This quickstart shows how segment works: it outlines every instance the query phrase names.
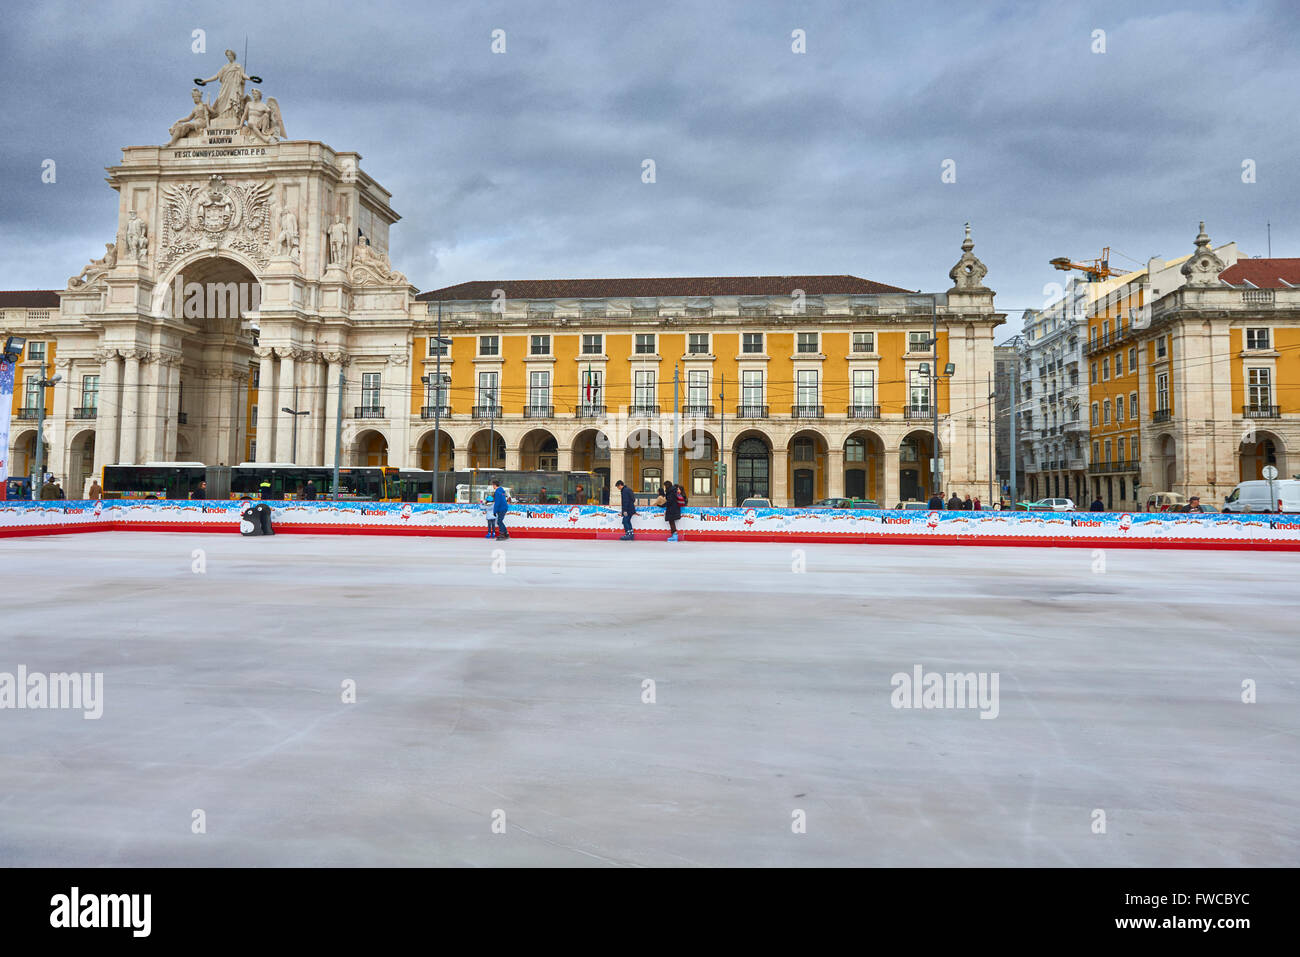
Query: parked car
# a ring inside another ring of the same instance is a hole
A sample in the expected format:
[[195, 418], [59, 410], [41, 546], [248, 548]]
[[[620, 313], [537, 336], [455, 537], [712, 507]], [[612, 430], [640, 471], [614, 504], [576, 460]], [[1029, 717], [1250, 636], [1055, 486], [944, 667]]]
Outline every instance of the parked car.
[[1075, 503], [1070, 498], [1046, 498], [1028, 504], [1028, 510], [1033, 511], [1077, 511]]
[[754, 497], [747, 498], [741, 502], [739, 507], [744, 508], [772, 508], [772, 504], [769, 498], [761, 498]]
[[1271, 482], [1263, 480], [1253, 480], [1239, 483], [1225, 501], [1223, 512], [1231, 513], [1300, 512], [1300, 480], [1292, 479], [1278, 479]]
[[851, 501], [849, 508], [857, 510], [874, 510], [879, 508], [878, 504], [875, 500], [860, 499], [856, 499]]
[[1167, 492], [1158, 492], [1148, 495], [1145, 508], [1145, 512], [1159, 512], [1170, 511], [1173, 506], [1181, 506], [1186, 504], [1186, 498], [1179, 493]]
[[830, 508], [845, 509], [850, 508], [852, 504], [852, 500], [847, 498], [825, 498], [814, 503], [812, 507], [821, 508]]
[[929, 506], [927, 502], [912, 500], [897, 503], [894, 510], [929, 510]]

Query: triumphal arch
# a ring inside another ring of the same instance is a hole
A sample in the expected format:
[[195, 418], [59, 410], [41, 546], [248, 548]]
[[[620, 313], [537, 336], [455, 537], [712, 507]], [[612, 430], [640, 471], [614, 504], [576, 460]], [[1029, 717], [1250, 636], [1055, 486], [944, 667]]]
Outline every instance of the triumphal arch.
[[[66, 286], [57, 316], [48, 323], [54, 364], [71, 384], [98, 377], [94, 408], [56, 408], [75, 401], [75, 389], [57, 389], [47, 428], [51, 464], [73, 487], [108, 463], [186, 460], [230, 464], [246, 460], [331, 464], [340, 370], [361, 357], [387, 381], [405, 383], [410, 311], [416, 290], [388, 261], [389, 229], [399, 218], [390, 205], [391, 194], [362, 170], [359, 153], [338, 151], [320, 141], [290, 138], [278, 101], [226, 50], [224, 66], [189, 90], [189, 104], [178, 82], [178, 109], [191, 108], [159, 135], [162, 145], [125, 147], [120, 165], [108, 168], [108, 182], [118, 195], [118, 226], [102, 257], [92, 259]], [[290, 448], [292, 417], [278, 413], [283, 407], [310, 413], [298, 419], [297, 449]]]

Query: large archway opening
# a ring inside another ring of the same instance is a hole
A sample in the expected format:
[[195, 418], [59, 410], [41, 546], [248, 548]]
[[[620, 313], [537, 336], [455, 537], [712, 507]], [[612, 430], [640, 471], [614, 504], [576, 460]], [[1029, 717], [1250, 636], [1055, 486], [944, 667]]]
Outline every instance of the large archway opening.
[[572, 466], [575, 471], [586, 471], [603, 476], [604, 482], [603, 499], [602, 504], [608, 504], [609, 491], [611, 487], [611, 451], [609, 439], [605, 433], [596, 429], [588, 429], [577, 434], [572, 441]]
[[631, 472], [636, 477], [637, 487], [642, 491], [658, 491], [662, 486], [665, 476], [665, 460], [663, 443], [658, 433], [649, 429], [638, 429], [630, 434], [627, 441]]
[[[435, 471], [435, 430], [429, 430], [418, 441], [416, 451], [420, 469], [426, 471]], [[454, 442], [445, 430], [440, 430], [437, 436], [438, 455], [439, 463], [437, 467], [444, 471], [452, 470], [454, 462]]]
[[899, 496], [905, 501], [927, 501], [934, 491], [931, 472], [934, 446], [934, 439], [931, 432], [913, 431], [904, 437], [899, 447]]
[[[504, 438], [499, 431], [494, 432], [487, 428], [476, 433], [472, 438], [468, 446], [469, 452], [469, 467], [476, 469], [494, 468], [501, 469], [505, 467], [506, 446]], [[495, 441], [495, 449], [493, 449], [493, 437]]]
[[81, 497], [88, 489], [94, 472], [95, 433], [94, 429], [86, 429], [74, 436], [68, 446], [69, 454], [68, 475], [64, 484], [66, 493], [71, 497]]
[[1272, 433], [1257, 432], [1251, 437], [1253, 441], [1243, 441], [1239, 448], [1239, 481], [1263, 480], [1263, 469], [1270, 465], [1276, 467], [1280, 478], [1289, 478], [1290, 474], [1287, 470], [1287, 459], [1281, 439]]
[[[293, 383], [281, 383], [284, 401], [276, 403], [275, 383], [258, 383], [250, 390], [250, 377], [256, 379], [255, 322], [261, 299], [261, 285], [245, 264], [221, 254], [188, 262], [162, 291], [163, 301], [155, 304], [164, 315], [182, 319], [192, 327], [182, 343], [180, 363], [158, 371], [161, 378], [146, 394], [157, 395], [156, 418], [162, 430], [146, 456], [168, 460], [178, 459], [178, 433], [185, 432], [190, 448], [189, 458], [211, 464], [245, 461], [252, 439], [256, 439], [265, 459], [274, 448], [272, 435], [255, 435], [255, 418], [250, 425], [250, 406], [261, 403], [291, 404]], [[279, 423], [285, 416], [271, 416], [271, 423]]]
[[815, 501], [826, 496], [826, 455], [828, 446], [825, 437], [815, 430], [807, 429], [796, 433], [790, 440], [788, 448], [788, 480], [792, 504], [797, 507], [811, 506]]
[[524, 435], [520, 442], [520, 452], [521, 468], [525, 470], [558, 471], [558, 443], [556, 437], [545, 429], [535, 429]]
[[885, 478], [884, 473], [884, 442], [876, 433], [861, 429], [846, 438], [844, 449], [844, 495], [849, 498], [874, 500], [884, 507], [889, 508], [896, 504], [883, 502]]
[[353, 444], [352, 462], [356, 466], [383, 467], [388, 465], [388, 441], [382, 433], [374, 430], [363, 430], [357, 436]]
[[749, 497], [771, 498], [771, 448], [765, 436], [752, 432], [742, 434], [735, 443], [735, 475], [734, 482], [735, 502], [739, 504]]

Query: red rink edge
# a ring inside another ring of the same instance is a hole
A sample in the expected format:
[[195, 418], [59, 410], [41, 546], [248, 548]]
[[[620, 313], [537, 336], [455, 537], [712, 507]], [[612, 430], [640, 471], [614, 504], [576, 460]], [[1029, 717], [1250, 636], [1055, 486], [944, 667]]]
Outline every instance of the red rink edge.
[[[1119, 537], [1023, 536], [923, 536], [899, 534], [689, 531], [680, 533], [681, 542], [750, 542], [815, 544], [819, 543], [907, 545], [938, 545], [1004, 547], [1040, 547], [1300, 551], [1300, 541], [1238, 541], [1178, 538], [1137, 540]], [[0, 538], [115, 531], [158, 532], [181, 532], [193, 534], [238, 534], [238, 523], [158, 522], [123, 521], [20, 527], [0, 527]], [[355, 535], [486, 538], [481, 527], [446, 528], [411, 526], [378, 526], [298, 523], [277, 525], [275, 534]], [[621, 530], [521, 528], [510, 532], [511, 539], [561, 539], [619, 541]], [[667, 529], [636, 530], [636, 541], [666, 541]]]

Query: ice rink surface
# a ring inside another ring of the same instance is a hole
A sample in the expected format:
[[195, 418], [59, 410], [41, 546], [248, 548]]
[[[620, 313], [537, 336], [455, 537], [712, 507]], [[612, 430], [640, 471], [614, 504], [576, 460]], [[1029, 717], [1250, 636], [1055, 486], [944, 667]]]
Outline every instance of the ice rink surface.
[[[95, 721], [76, 711], [0, 710], [0, 865], [882, 865], [1209, 866], [1294, 865], [1300, 854], [1300, 554], [1011, 548], [560, 541], [283, 535], [261, 540], [227, 535], [100, 533], [0, 540], [6, 606], [0, 619], [0, 672], [104, 672], [104, 713]], [[891, 677], [925, 671], [999, 674], [998, 717], [981, 720], [978, 709], [895, 709]], [[1257, 703], [1241, 701], [1246, 680], [1255, 682]], [[344, 682], [355, 681], [356, 703], [342, 701]]]

